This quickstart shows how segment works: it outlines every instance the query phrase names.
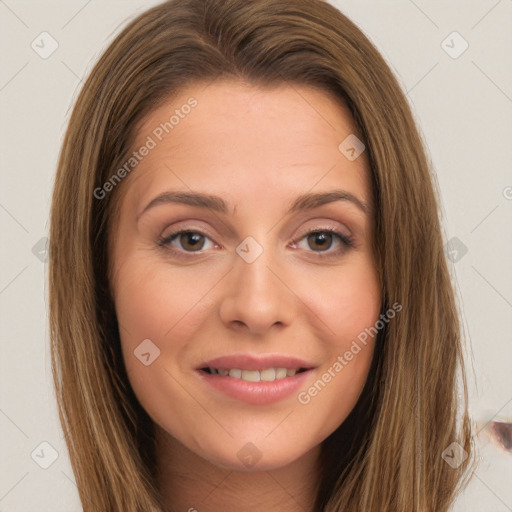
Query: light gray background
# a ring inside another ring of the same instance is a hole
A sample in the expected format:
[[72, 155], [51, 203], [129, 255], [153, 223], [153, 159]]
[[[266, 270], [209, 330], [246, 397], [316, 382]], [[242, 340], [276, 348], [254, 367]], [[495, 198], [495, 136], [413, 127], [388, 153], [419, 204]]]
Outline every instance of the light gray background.
[[[511, 171], [512, 111], [512, 0], [444, 1], [409, 0], [360, 2], [339, 0], [333, 3], [354, 20], [378, 47], [396, 73], [408, 97], [427, 144], [440, 185], [446, 242], [456, 236], [468, 251], [455, 253], [452, 267], [464, 315], [464, 325], [473, 348], [469, 355], [472, 417], [481, 430], [477, 438], [481, 461], [475, 478], [453, 508], [455, 512], [512, 512], [512, 454], [499, 449], [483, 427], [491, 417], [512, 419], [512, 285], [511, 260], [512, 175]], [[81, 508], [55, 406], [49, 362], [47, 315], [47, 266], [32, 249], [48, 232], [48, 213], [58, 153], [74, 99], [97, 58], [127, 21], [157, 2], [137, 0], [41, 1], [0, 0], [0, 37], [3, 45], [0, 72], [1, 131], [0, 140], [1, 169], [0, 220], [2, 231], [2, 261], [0, 279], [1, 330], [2, 336], [0, 412], [1, 452], [0, 512], [35, 511], [77, 511]], [[46, 30], [59, 43], [56, 51], [44, 60], [30, 46]], [[464, 42], [447, 36], [457, 30], [470, 47], [456, 59], [444, 51], [458, 52]], [[39, 443], [48, 442], [59, 454], [48, 470], [39, 465], [51, 462], [51, 449]]]

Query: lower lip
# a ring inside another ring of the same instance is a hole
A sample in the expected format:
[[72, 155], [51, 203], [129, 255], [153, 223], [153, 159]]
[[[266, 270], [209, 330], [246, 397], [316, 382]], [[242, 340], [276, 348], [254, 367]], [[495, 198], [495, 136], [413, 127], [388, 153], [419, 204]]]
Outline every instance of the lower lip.
[[250, 382], [228, 376], [212, 375], [203, 370], [198, 370], [199, 375], [208, 384], [214, 388], [235, 399], [254, 405], [266, 405], [275, 403], [288, 397], [299, 390], [300, 388], [309, 377], [312, 370], [310, 369], [292, 376], [280, 379], [270, 382], [264, 381], [254, 382]]

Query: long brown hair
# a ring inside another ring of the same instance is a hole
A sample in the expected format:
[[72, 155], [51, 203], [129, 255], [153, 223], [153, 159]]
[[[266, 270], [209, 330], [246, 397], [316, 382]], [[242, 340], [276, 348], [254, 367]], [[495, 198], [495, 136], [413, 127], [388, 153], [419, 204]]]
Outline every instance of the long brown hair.
[[[331, 94], [348, 105], [367, 149], [375, 210], [373, 247], [381, 284], [382, 312], [397, 302], [404, 309], [379, 332], [370, 374], [358, 403], [344, 423], [322, 443], [322, 474], [314, 511], [446, 512], [466, 480], [473, 458], [473, 443], [467, 409], [467, 395], [458, 307], [445, 257], [439, 216], [437, 184], [404, 93], [381, 55], [358, 27], [329, 3], [318, 0], [170, 0], [139, 15], [116, 37], [92, 70], [75, 104], [60, 155], [51, 212], [49, 279], [52, 366], [59, 414], [84, 511], [162, 511], [164, 507], [155, 476], [153, 424], [130, 387], [122, 359], [118, 326], [109, 287], [109, 239], [123, 184], [99, 199], [97, 190], [112, 177], [129, 155], [139, 124], [148, 113], [192, 82], [231, 78], [266, 88], [285, 83], [312, 86]], [[456, 441], [469, 456], [455, 469], [443, 459], [443, 452]]]

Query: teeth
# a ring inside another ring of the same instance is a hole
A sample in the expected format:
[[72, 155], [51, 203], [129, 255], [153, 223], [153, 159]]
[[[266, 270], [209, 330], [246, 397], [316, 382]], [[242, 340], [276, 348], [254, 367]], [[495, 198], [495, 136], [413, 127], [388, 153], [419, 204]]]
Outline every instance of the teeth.
[[274, 368], [268, 368], [260, 371], [258, 370], [224, 369], [217, 369], [209, 368], [210, 372], [215, 375], [228, 376], [250, 382], [256, 382], [263, 381], [270, 382], [284, 378], [294, 376], [298, 371], [298, 369]]
[[241, 379], [246, 381], [253, 382], [259, 382], [261, 379], [261, 375], [259, 371], [257, 370], [242, 370]]
[[283, 378], [287, 376], [287, 370], [284, 368], [278, 368], [276, 372], [276, 378], [278, 379]]
[[272, 368], [267, 369], [263, 370], [262, 371], [258, 373], [260, 374], [260, 379], [263, 381], [274, 381], [276, 378], [276, 370]]

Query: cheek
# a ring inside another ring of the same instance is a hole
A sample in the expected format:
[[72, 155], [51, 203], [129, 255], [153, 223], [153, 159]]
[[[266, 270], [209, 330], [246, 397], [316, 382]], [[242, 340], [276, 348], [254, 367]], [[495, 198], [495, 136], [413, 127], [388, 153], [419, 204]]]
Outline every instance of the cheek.
[[380, 304], [379, 289], [376, 280], [365, 272], [355, 272], [343, 278], [338, 290], [334, 291], [334, 296], [329, 306], [328, 317], [332, 318], [333, 330], [338, 335], [335, 339], [340, 340], [340, 348], [345, 348], [347, 343], [358, 338], [362, 339], [362, 334], [377, 321], [380, 311]]
[[[191, 340], [201, 327], [204, 307], [204, 297], [215, 283], [205, 275], [201, 278], [190, 268], [184, 268], [174, 271], [168, 266], [142, 252], [125, 259], [119, 269], [116, 280], [115, 303], [120, 332], [122, 353], [130, 384], [140, 403], [155, 422], [171, 428], [178, 433], [182, 426], [194, 421], [193, 417], [187, 418], [193, 408], [189, 406], [190, 411], [185, 411], [182, 404], [188, 404], [188, 395], [181, 383], [180, 374], [188, 353], [193, 347]], [[182, 419], [170, 421], [166, 416], [168, 403], [174, 403], [173, 407]], [[144, 357], [149, 360], [149, 365], [144, 364]]]
[[164, 263], [141, 254], [125, 260], [117, 276], [115, 305], [121, 336], [123, 351], [128, 366], [133, 366], [133, 352], [143, 340], [150, 339], [160, 350], [166, 362], [181, 361], [181, 357], [175, 357], [188, 347], [188, 342], [200, 326], [208, 292], [216, 284], [211, 275], [199, 275], [191, 266], [173, 270]]
[[365, 256], [361, 256], [350, 265], [335, 272], [327, 272], [313, 281], [315, 285], [304, 291], [304, 297], [307, 297], [308, 305], [323, 324], [324, 339], [335, 349], [344, 349], [354, 339], [378, 320], [381, 306], [379, 285], [376, 272], [369, 259]]
[[303, 290], [302, 297], [307, 298], [307, 305], [311, 313], [309, 322], [314, 323], [321, 332], [319, 337], [322, 341], [325, 357], [322, 367], [318, 369], [317, 378], [308, 389], [304, 389], [298, 401], [309, 407], [314, 407], [322, 411], [337, 411], [326, 419], [326, 425], [333, 429], [343, 421], [355, 405], [365, 384], [373, 355], [376, 333], [373, 329], [379, 319], [381, 303], [380, 298], [380, 288], [376, 272], [368, 257], [364, 256], [358, 259], [352, 260], [351, 265], [336, 272], [326, 272], [324, 276], [315, 276], [315, 286]]

